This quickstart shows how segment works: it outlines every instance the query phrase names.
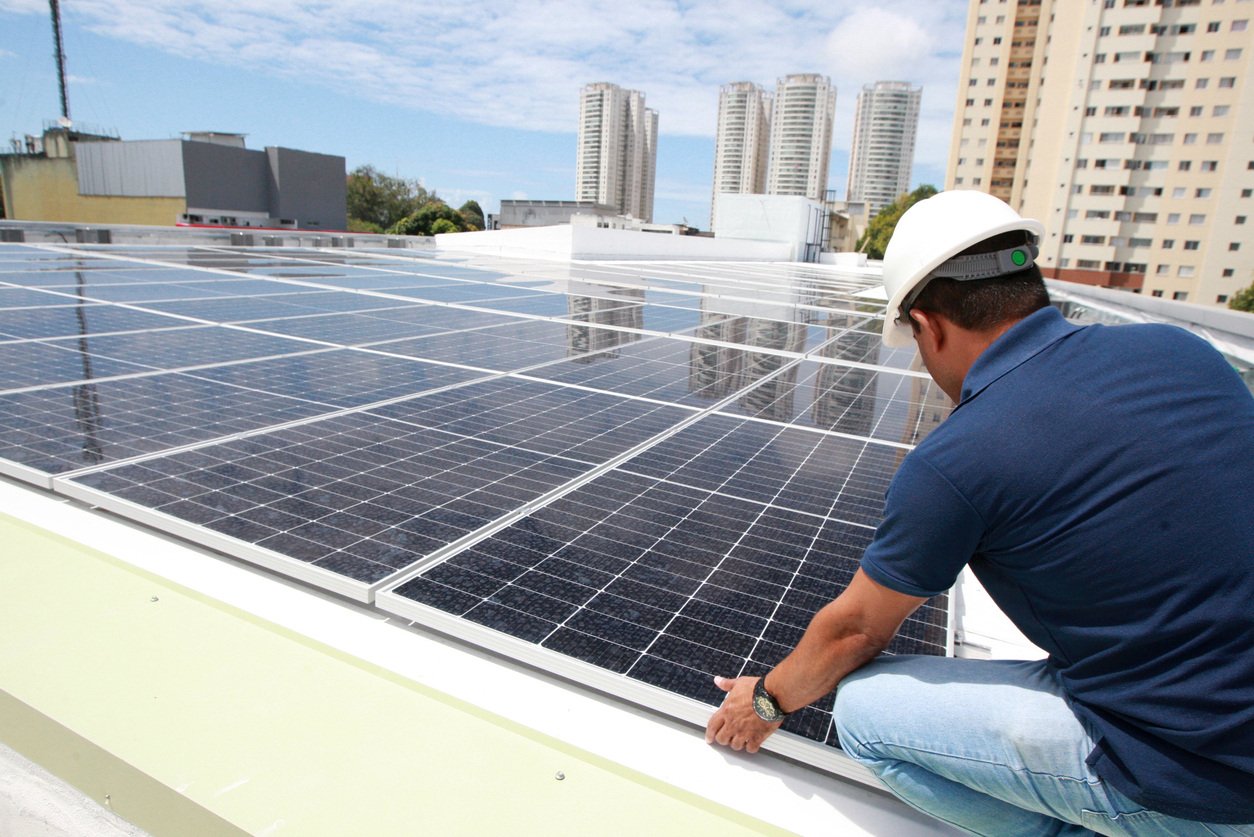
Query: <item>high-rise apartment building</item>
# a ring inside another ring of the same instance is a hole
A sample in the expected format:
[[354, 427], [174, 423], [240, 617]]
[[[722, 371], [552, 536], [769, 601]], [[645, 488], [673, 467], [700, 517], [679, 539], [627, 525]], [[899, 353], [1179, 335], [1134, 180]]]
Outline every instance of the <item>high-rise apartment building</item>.
[[946, 187], [986, 190], [1046, 224], [1040, 262], [1047, 276], [1205, 304], [1221, 304], [1254, 279], [1254, 244], [1249, 233], [1254, 206], [1254, 42], [1251, 36], [1254, 2], [1240, 0], [1104, 0], [1082, 4], [1057, 0], [971, 0]]
[[772, 110], [770, 137], [770, 153], [766, 189], [769, 194], [784, 195], [802, 195], [818, 201], [825, 200], [836, 92], [829, 78], [815, 74], [787, 75], [778, 80]]
[[715, 150], [713, 193], [711, 213], [711, 229], [716, 225], [717, 197], [720, 193], [765, 194], [770, 132], [771, 97], [761, 86], [750, 82], [738, 82], [721, 86], [720, 92]]
[[868, 217], [874, 217], [881, 209], [909, 191], [912, 166], [917, 136], [922, 90], [906, 82], [881, 81], [864, 87], [858, 95], [848, 179], [847, 200], [853, 202], [861, 201], [867, 204]]
[[624, 89], [610, 83], [593, 83], [582, 88], [580, 100], [580, 125], [578, 138], [576, 200], [615, 206], [620, 212], [651, 223], [653, 214], [658, 114], [645, 106], [645, 95], [638, 91]]

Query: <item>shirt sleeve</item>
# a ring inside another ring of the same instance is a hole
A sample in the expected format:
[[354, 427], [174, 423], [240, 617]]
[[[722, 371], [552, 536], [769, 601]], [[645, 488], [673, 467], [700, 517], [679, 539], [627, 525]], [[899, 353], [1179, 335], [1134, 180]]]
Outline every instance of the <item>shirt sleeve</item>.
[[905, 458], [889, 487], [884, 518], [861, 560], [861, 568], [874, 581], [895, 591], [913, 596], [930, 597], [949, 590], [962, 569], [973, 556], [983, 535], [985, 524], [976, 510], [951, 482], [933, 468], [924, 458], [912, 453]]

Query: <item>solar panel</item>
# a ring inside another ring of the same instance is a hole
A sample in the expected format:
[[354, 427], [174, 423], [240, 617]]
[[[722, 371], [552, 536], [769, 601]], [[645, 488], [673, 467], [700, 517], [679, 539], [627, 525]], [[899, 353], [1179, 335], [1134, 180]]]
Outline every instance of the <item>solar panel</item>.
[[[825, 267], [781, 264], [551, 263], [414, 250], [0, 245], [0, 471], [415, 622], [454, 634], [684, 718], [720, 700], [711, 677], [765, 672], [793, 646], [813, 613], [847, 585], [881, 515], [884, 491], [903, 455], [946, 416], [949, 406], [909, 353], [884, 349], [878, 337], [880, 311], [852, 296], [874, 279]], [[945, 654], [949, 611], [943, 595], [910, 618], [891, 650]], [[792, 716], [785, 728], [814, 751], [832, 752], [831, 718], [820, 703]]]

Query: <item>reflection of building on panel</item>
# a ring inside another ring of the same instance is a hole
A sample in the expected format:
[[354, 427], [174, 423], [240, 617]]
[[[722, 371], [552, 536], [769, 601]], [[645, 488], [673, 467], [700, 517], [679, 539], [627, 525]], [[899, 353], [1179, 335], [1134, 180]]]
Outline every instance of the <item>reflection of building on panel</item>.
[[[743, 350], [713, 343], [693, 342], [690, 349], [689, 391], [713, 399], [722, 398], [739, 388], [741, 367], [744, 359]], [[731, 317], [718, 313], [702, 312], [703, 323], [696, 330], [696, 336], [704, 340], [717, 341], [724, 344], [744, 344], [747, 318]]]
[[[757, 383], [742, 396], [739, 402], [748, 414], [781, 421], [791, 420], [795, 399], [796, 376], [799, 365], [795, 364], [780, 374], [774, 374], [790, 359], [774, 352], [748, 352], [742, 372], [743, 387]], [[748, 320], [747, 343], [751, 346], [796, 353], [803, 351], [806, 338], [806, 326], [796, 322], [785, 322], [755, 318]]]
[[[874, 389], [875, 373], [871, 369], [826, 363], [821, 363], [816, 377], [812, 419], [816, 426], [863, 436], [870, 435], [877, 407]], [[862, 362], [877, 349], [880, 337], [872, 332], [848, 329], [820, 352], [823, 357]]]
[[[569, 354], [578, 362], [589, 362], [618, 356], [617, 347], [640, 339], [640, 331], [629, 331], [617, 329], [643, 329], [643, 291], [626, 290], [620, 293], [641, 300], [636, 302], [618, 298], [612, 298], [572, 295], [568, 297], [568, 310], [571, 318], [590, 325], [571, 324], [567, 326]], [[600, 328], [595, 326], [614, 326], [619, 328]]]

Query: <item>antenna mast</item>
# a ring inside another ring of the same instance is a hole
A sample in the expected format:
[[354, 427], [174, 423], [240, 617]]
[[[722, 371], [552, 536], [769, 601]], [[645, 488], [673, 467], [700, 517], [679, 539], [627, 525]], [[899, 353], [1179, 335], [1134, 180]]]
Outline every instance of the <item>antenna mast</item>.
[[59, 4], [59, 0], [50, 0], [50, 5], [55, 45], [55, 57], [57, 65], [62, 119], [67, 126], [70, 122], [65, 70], [65, 60]]

